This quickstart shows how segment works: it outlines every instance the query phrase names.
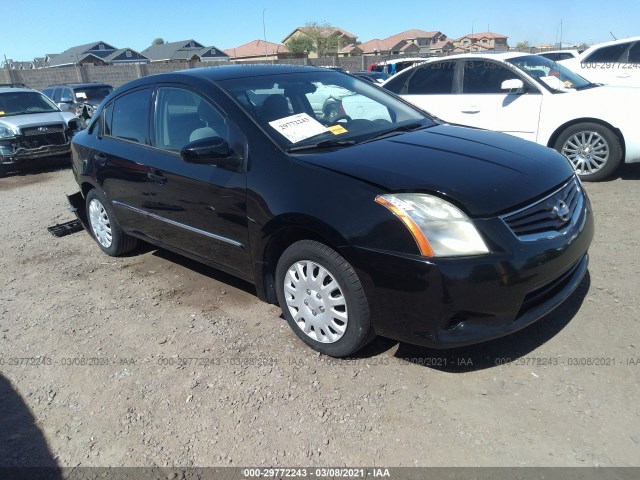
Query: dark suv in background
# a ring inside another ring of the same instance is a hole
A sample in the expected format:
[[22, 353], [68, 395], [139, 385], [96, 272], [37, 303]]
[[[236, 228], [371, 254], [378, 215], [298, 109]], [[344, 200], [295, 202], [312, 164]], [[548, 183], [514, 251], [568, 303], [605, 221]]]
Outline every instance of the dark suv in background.
[[85, 121], [92, 116], [93, 112], [103, 99], [113, 91], [113, 86], [102, 83], [88, 82], [86, 83], [71, 83], [51, 85], [43, 89], [41, 92], [54, 101], [61, 110], [73, 113]]

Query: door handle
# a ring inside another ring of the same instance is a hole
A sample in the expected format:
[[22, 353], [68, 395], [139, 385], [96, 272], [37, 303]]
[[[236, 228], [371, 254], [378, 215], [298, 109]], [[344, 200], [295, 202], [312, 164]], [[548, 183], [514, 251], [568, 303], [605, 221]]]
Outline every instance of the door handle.
[[167, 183], [167, 177], [166, 177], [160, 173], [148, 173], [147, 175], [148, 179], [160, 185], [163, 185]]
[[476, 106], [471, 106], [467, 107], [460, 112], [464, 113], [473, 114], [480, 112], [480, 108]]

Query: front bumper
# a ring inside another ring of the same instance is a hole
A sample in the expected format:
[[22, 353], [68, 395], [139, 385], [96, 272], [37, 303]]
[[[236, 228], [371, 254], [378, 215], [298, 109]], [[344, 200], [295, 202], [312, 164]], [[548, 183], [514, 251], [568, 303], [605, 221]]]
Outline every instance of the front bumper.
[[547, 314], [567, 299], [580, 283], [586, 272], [588, 264], [588, 249], [594, 234], [593, 216], [587, 196], [578, 221], [570, 232], [555, 238], [524, 242], [515, 237], [498, 218], [479, 221], [478, 226], [492, 246], [490, 255], [460, 258], [438, 259], [356, 247], [344, 248], [342, 254], [352, 263], [362, 282], [371, 307], [373, 326], [377, 334], [409, 343], [438, 348], [446, 348], [477, 343], [510, 334], [531, 324]]
[[0, 146], [0, 164], [5, 165], [13, 165], [22, 163], [31, 160], [40, 158], [64, 156], [70, 154], [70, 150], [71, 142], [59, 145], [46, 145], [35, 148], [23, 148], [23, 147], [12, 150], [8, 147]]

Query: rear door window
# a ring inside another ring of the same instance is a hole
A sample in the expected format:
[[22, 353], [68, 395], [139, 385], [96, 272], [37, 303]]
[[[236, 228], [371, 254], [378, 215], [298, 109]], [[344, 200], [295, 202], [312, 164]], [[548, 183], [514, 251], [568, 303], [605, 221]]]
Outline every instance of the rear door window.
[[463, 93], [468, 94], [505, 94], [501, 87], [503, 81], [513, 79], [520, 79], [516, 73], [499, 63], [488, 61], [474, 60], [472, 61], [465, 61], [463, 87]]
[[110, 132], [111, 136], [125, 140], [140, 143], [146, 143], [149, 120], [149, 111], [150, 89], [143, 89], [129, 93], [117, 98], [113, 104], [113, 111]]
[[406, 94], [412, 95], [429, 94], [452, 94], [455, 65], [455, 61], [443, 61], [428, 64], [417, 69], [410, 78], [406, 86]]
[[613, 45], [599, 49], [594, 52], [586, 58], [585, 57], [584, 63], [615, 63], [620, 62], [623, 55], [629, 47], [631, 43], [623, 43], [621, 44]]

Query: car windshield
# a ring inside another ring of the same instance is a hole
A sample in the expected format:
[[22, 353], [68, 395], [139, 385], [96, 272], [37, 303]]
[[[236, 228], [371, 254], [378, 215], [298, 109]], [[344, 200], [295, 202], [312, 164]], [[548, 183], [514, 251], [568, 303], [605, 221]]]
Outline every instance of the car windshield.
[[381, 135], [388, 131], [398, 131], [407, 126], [415, 128], [433, 126], [434, 120], [367, 82], [339, 72], [310, 70], [302, 72], [257, 76], [221, 81], [220, 86], [231, 94], [248, 114], [283, 148], [291, 150], [301, 149], [306, 146], [322, 148], [330, 146], [349, 145], [362, 142]]
[[590, 82], [567, 68], [561, 64], [547, 58], [536, 55], [528, 55], [509, 59], [508, 62], [514, 65], [533, 77], [537, 79], [546, 87], [554, 91], [561, 91], [567, 89], [574, 89], [578, 90], [592, 86]]
[[107, 96], [113, 91], [113, 87], [105, 85], [99, 86], [92, 86], [79, 88], [75, 88], [74, 91], [75, 96], [78, 101], [94, 101], [99, 102]]
[[10, 92], [0, 93], [0, 117], [10, 116], [23, 114], [36, 113], [55, 112], [59, 110], [55, 104], [41, 93], [37, 92], [31, 92], [18, 91]]

